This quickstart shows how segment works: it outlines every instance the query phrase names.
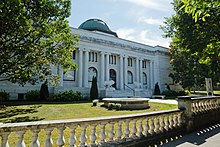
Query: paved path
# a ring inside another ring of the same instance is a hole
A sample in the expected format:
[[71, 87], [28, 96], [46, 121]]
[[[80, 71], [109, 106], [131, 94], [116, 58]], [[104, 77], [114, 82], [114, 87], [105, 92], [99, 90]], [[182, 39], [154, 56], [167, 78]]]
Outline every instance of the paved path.
[[161, 147], [220, 147], [220, 124], [217, 124], [212, 126], [190, 134], [187, 134], [178, 139], [171, 141], [165, 144], [158, 146]]
[[153, 102], [164, 103], [173, 104], [177, 104], [177, 101], [175, 100], [169, 100], [163, 99], [165, 100], [161, 99], [151, 99], [148, 101]]

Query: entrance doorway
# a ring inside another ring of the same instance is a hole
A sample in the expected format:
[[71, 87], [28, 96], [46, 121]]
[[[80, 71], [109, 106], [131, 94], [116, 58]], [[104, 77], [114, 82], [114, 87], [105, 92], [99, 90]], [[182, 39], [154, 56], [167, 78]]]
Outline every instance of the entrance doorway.
[[114, 69], [110, 69], [110, 80], [113, 80], [115, 83], [111, 86], [114, 87], [116, 90], [116, 71]]

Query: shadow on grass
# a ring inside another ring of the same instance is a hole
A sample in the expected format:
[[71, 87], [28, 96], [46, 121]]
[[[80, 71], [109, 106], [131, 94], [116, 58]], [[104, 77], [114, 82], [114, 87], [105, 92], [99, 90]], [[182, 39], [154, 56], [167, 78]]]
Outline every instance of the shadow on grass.
[[42, 106], [40, 105], [34, 105], [36, 106], [31, 106], [28, 108], [19, 108], [13, 107], [6, 109], [6, 108], [0, 112], [0, 122], [7, 123], [24, 122], [35, 121], [39, 121], [45, 119], [43, 118], [36, 117], [24, 116], [18, 116], [21, 115], [30, 114], [38, 112], [37, 109]]

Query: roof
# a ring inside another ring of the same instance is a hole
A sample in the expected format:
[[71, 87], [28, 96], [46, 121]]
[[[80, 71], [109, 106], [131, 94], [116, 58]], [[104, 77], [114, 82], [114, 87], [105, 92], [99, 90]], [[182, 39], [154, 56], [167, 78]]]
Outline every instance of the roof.
[[79, 28], [80, 29], [82, 29], [92, 31], [97, 31], [113, 35], [116, 37], [118, 37], [116, 33], [116, 32], [111, 31], [108, 26], [105, 22], [99, 19], [90, 19], [88, 20], [87, 20], [80, 25]]

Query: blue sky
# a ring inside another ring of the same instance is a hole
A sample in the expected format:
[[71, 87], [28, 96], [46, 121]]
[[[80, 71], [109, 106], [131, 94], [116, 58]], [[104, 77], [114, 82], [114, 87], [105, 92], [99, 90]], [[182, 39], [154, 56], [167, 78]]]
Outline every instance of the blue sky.
[[120, 38], [138, 42], [153, 46], [160, 45], [168, 48], [170, 40], [162, 37], [163, 32], [159, 29], [160, 25], [163, 25], [164, 17], [170, 17], [174, 12], [171, 4], [172, 0], [72, 0], [71, 17], [70, 15], [69, 22], [70, 26], [77, 28], [81, 25], [80, 24], [87, 20], [87, 19], [96, 18], [100, 19], [107, 23], [111, 30], [116, 32]]

